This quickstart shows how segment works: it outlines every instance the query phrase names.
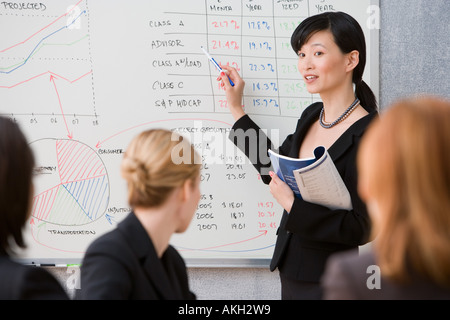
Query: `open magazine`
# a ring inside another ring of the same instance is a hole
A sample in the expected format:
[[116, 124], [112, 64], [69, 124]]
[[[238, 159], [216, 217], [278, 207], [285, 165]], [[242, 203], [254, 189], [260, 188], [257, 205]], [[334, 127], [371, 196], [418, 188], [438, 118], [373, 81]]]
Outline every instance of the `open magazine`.
[[269, 149], [269, 154], [272, 164], [274, 170], [280, 178], [290, 186], [296, 196], [306, 201], [326, 206], [332, 209], [341, 209], [352, 210], [351, 197], [345, 185], [325, 147], [319, 145], [314, 151], [314, 157], [305, 159], [297, 159], [277, 154], [273, 151]]

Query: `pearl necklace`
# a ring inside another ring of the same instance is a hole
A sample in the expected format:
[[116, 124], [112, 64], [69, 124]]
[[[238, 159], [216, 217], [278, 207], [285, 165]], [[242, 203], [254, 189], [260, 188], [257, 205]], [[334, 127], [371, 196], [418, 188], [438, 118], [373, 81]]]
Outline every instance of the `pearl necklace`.
[[324, 121], [324, 107], [322, 107], [319, 118], [319, 122], [322, 127], [327, 129], [332, 127], [339, 123], [348, 117], [357, 106], [359, 105], [360, 101], [357, 97], [352, 104], [348, 107], [340, 117], [333, 122], [332, 123], [328, 123]]

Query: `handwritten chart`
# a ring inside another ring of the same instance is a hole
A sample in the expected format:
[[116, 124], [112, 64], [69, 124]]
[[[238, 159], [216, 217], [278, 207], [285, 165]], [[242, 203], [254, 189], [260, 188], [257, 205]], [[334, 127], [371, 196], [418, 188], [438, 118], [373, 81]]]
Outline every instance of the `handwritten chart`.
[[48, 139], [34, 142], [32, 146], [38, 159], [37, 163], [47, 163], [45, 167], [38, 167], [46, 183], [40, 183], [40, 187], [45, 186], [44, 190], [35, 190], [32, 216], [40, 220], [59, 225], [83, 225], [99, 219], [106, 211], [109, 198], [109, 184], [106, 169], [95, 151], [79, 142], [72, 140], [58, 140]]
[[[198, 46], [203, 45], [220, 64], [233, 66], [238, 70], [247, 83], [244, 95], [244, 104], [248, 113], [252, 114], [297, 117], [303, 109], [314, 101], [314, 97], [306, 91], [304, 83], [298, 76], [297, 59], [290, 45], [290, 35], [296, 27], [309, 13], [306, 0], [284, 8], [284, 4], [271, 1], [242, 1], [213, 2], [209, 5], [199, 1], [194, 3], [198, 6], [195, 11], [204, 13], [202, 17], [190, 14], [185, 11], [168, 10], [165, 14], [169, 20], [148, 22], [155, 34], [161, 35], [152, 41], [152, 49], [157, 52], [163, 50], [167, 53], [164, 60], [155, 60], [154, 66], [176, 80], [170, 82], [179, 89], [175, 95], [169, 95], [169, 99], [159, 99], [156, 105], [165, 108], [170, 112], [177, 112], [189, 109], [198, 112], [228, 112], [223, 90], [216, 81], [217, 73], [214, 67], [206, 62]], [[169, 90], [163, 83], [156, 83], [160, 90]], [[198, 88], [210, 88], [211, 94], [207, 95]], [[197, 77], [210, 73], [210, 77]], [[161, 11], [161, 6], [154, 9]]]
[[[247, 159], [227, 138], [233, 123], [223, 91], [216, 80], [218, 73], [201, 50], [202, 45], [220, 64], [234, 66], [246, 82], [243, 101], [245, 111], [262, 126], [276, 146], [294, 129], [298, 118], [305, 107], [321, 98], [307, 92], [297, 69], [297, 58], [290, 46], [290, 36], [298, 24], [308, 16], [330, 10], [346, 11], [351, 14], [365, 27], [370, 16], [370, 1], [316, 0], [279, 1], [265, 0], [126, 1], [88, 0], [49, 0], [38, 3], [6, 2], [0, 3], [0, 28], [7, 31], [0, 34], [0, 114], [10, 118], [22, 127], [36, 156], [37, 163], [32, 214], [26, 230], [28, 249], [20, 254], [26, 261], [39, 262], [74, 263], [80, 262], [86, 249], [94, 239], [115, 227], [131, 210], [126, 201], [126, 186], [120, 175], [120, 162], [130, 140], [141, 131], [152, 128], [164, 128], [175, 131], [189, 138], [202, 156], [201, 199], [189, 229], [183, 234], [173, 235], [171, 242], [187, 260], [189, 265], [266, 265], [271, 256], [282, 211]], [[365, 28], [370, 55], [366, 73], [367, 83], [377, 87], [377, 33]]]

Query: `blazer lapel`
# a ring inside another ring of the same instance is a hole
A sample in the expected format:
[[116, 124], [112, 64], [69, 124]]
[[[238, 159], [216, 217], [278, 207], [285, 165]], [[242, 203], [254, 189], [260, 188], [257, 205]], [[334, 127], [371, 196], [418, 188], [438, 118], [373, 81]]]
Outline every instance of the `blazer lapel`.
[[300, 118], [292, 140], [292, 146], [287, 156], [294, 158], [298, 158], [299, 154], [300, 147], [308, 131], [312, 124], [318, 119], [321, 109], [323, 105], [321, 102], [317, 102], [311, 109], [310, 112], [302, 114], [302, 117]]
[[329, 149], [328, 151], [330, 155], [334, 162], [335, 162], [353, 145], [355, 136], [361, 137], [363, 134], [369, 123], [378, 113], [374, 111], [362, 118], [357, 121], [341, 135]]
[[150, 238], [138, 219], [132, 211], [119, 226], [132, 247], [137, 257], [141, 263], [143, 271], [158, 293], [161, 298], [169, 300], [176, 299], [173, 292], [171, 283], [168, 277], [165, 269], [161, 261], [158, 257], [152, 242]]
[[175, 292], [165, 270], [161, 261], [157, 256], [153, 248], [151, 253], [146, 255], [143, 261], [143, 267], [146, 274], [149, 279], [153, 284], [160, 295], [162, 299], [169, 300], [173, 300], [177, 299]]
[[[349, 129], [343, 133], [329, 149], [328, 151], [333, 161], [338, 160], [352, 145], [354, 140], [354, 136], [362, 136], [368, 124], [378, 113], [373, 111], [353, 124]], [[287, 156], [298, 158], [298, 152], [306, 134], [313, 122], [317, 121], [323, 104], [321, 102], [317, 102], [308, 113], [303, 115], [299, 121], [298, 127], [294, 134], [292, 142], [292, 146]]]
[[333, 161], [336, 162], [341, 156], [345, 154], [348, 149], [352, 146], [353, 142], [353, 134], [351, 134], [346, 131], [335, 142], [328, 150], [328, 152], [330, 155]]

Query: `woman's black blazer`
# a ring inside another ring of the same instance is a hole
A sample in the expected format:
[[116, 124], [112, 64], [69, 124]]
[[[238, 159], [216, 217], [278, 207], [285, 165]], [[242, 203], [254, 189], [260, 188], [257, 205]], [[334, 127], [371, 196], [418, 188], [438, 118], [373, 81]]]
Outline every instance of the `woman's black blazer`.
[[[368, 125], [378, 115], [378, 111], [373, 111], [356, 122], [344, 132], [328, 150], [329, 153], [351, 196], [353, 210], [332, 210], [324, 206], [308, 202], [296, 197], [290, 212], [284, 211], [277, 233], [277, 239], [270, 267], [272, 271], [277, 268], [289, 277], [304, 281], [318, 282], [322, 276], [327, 258], [335, 252], [357, 248], [368, 241], [371, 226], [366, 207], [357, 193], [357, 178], [356, 157], [359, 143]], [[300, 147], [309, 128], [318, 118], [323, 105], [320, 101], [306, 108], [298, 122], [294, 133], [289, 135], [281, 145], [278, 152], [289, 157], [298, 158]], [[250, 136], [248, 130], [257, 131], [257, 148], [272, 148], [272, 142], [246, 114], [234, 124], [229, 137], [247, 156], [251, 156]], [[271, 167], [267, 153], [258, 151], [257, 160], [253, 164], [260, 173], [264, 183], [268, 184], [271, 179], [267, 169]]]
[[189, 289], [187, 272], [184, 261], [177, 251], [170, 245], [161, 258], [157, 257], [152, 241], [136, 216], [131, 212], [125, 219], [118, 224], [117, 228], [100, 237], [90, 245], [85, 255], [81, 268], [81, 287], [76, 299], [97, 300], [101, 299], [114, 300], [165, 300], [195, 299], [195, 295]]
[[0, 300], [68, 300], [69, 298], [65, 290], [56, 278], [46, 270], [40, 267], [22, 265], [10, 259], [10, 257], [4, 254], [0, 254]]

